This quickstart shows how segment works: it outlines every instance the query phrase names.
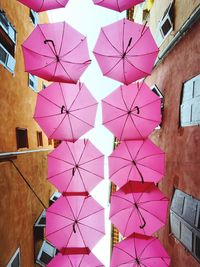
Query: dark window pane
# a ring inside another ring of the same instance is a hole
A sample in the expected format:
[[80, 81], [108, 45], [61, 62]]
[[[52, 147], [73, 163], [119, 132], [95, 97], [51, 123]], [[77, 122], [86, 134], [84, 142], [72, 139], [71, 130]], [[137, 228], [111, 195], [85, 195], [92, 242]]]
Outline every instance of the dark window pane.
[[44, 224], [45, 226], [46, 222], [46, 218], [45, 217], [41, 217], [41, 218], [38, 223], [40, 224]]
[[169, 31], [172, 27], [168, 19], [166, 19], [166, 20], [163, 24], [161, 28], [162, 28], [163, 35], [165, 36]]
[[46, 264], [47, 264], [51, 261], [52, 257], [43, 251], [40, 260], [41, 258], [41, 261], [45, 263]]
[[37, 132], [37, 146], [43, 146], [43, 143], [42, 132]]
[[0, 46], [0, 61], [3, 61], [1, 62], [6, 63], [7, 59], [7, 54], [4, 49]]
[[199, 260], [200, 258], [200, 238], [196, 236], [195, 240], [196, 239], [195, 253], [195, 254]]
[[19, 267], [19, 254], [17, 254], [15, 258], [11, 264], [11, 267]]
[[16, 128], [16, 134], [17, 142], [17, 146], [18, 150], [20, 148], [28, 148], [28, 142], [27, 129], [21, 128]]

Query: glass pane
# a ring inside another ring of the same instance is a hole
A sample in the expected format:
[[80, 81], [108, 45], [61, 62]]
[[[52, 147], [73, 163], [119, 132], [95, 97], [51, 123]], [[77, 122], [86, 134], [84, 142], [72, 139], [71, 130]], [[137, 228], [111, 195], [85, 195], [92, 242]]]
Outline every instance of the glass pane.
[[170, 213], [170, 220], [171, 232], [173, 233], [176, 238], [180, 239], [180, 228], [181, 224], [179, 219], [172, 213]]
[[200, 238], [196, 236], [195, 240], [196, 240], [195, 244], [196, 242], [195, 250], [195, 254], [199, 260], [200, 258]]
[[7, 54], [4, 49], [0, 46], [0, 61], [1, 61], [5, 64], [6, 64], [7, 58]]
[[51, 261], [52, 257], [43, 251], [40, 259], [43, 263], [47, 264]]
[[11, 264], [11, 267], [19, 267], [19, 253], [18, 253], [15, 258]]
[[182, 223], [181, 224], [181, 240], [182, 242], [189, 251], [192, 251], [193, 235], [192, 231], [186, 226]]

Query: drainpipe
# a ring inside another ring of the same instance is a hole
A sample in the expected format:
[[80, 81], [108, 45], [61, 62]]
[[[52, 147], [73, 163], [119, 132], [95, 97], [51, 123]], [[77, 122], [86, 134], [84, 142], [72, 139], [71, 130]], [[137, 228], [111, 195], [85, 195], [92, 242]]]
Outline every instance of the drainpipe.
[[168, 45], [161, 53], [157, 59], [155, 65], [156, 68], [159, 64], [168, 54], [174, 47], [183, 37], [187, 32], [187, 31], [191, 29], [194, 24], [199, 20], [200, 16], [200, 4], [193, 12], [190, 16], [181, 27], [177, 33], [176, 33], [174, 37]]

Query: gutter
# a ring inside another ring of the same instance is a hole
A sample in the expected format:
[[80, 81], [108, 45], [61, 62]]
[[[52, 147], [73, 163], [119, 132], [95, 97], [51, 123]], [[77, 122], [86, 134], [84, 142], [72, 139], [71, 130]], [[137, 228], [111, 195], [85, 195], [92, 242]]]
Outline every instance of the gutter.
[[192, 13], [190, 16], [184, 23], [180, 28], [171, 41], [167, 46], [167, 47], [162, 50], [160, 55], [159, 55], [157, 59], [154, 67], [157, 67], [159, 64], [168, 54], [174, 47], [184, 36], [192, 27], [199, 19], [200, 17], [200, 4]]

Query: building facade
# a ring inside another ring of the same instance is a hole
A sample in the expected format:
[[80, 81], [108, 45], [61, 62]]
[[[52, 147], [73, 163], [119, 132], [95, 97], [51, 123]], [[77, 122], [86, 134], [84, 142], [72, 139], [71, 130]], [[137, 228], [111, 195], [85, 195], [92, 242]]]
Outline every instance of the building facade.
[[49, 206], [49, 199], [55, 190], [46, 179], [47, 175], [47, 155], [49, 151], [53, 149], [53, 141], [48, 139], [33, 119], [33, 115], [36, 101], [37, 92], [46, 86], [47, 82], [29, 74], [24, 71], [24, 63], [21, 45], [32, 31], [38, 22], [43, 23], [48, 22], [48, 17], [46, 13], [38, 14], [14, 0], [4, 0], [0, 2], [0, 116], [1, 120], [0, 135], [0, 189], [2, 193], [2, 197], [0, 203], [1, 216], [0, 217], [0, 245], [1, 251], [0, 266], [22, 266], [26, 267], [37, 266], [36, 261], [37, 254], [42, 243], [42, 233], [35, 234], [34, 224], [44, 209]]
[[165, 152], [165, 176], [158, 186], [162, 191], [170, 200], [169, 207], [168, 218], [166, 226], [157, 233], [159, 238], [171, 257], [171, 267], [199, 266], [200, 258], [200, 181], [198, 175], [200, 164], [200, 130], [199, 126], [200, 122], [200, 4], [198, 0], [188, 1], [190, 0], [155, 0], [153, 1], [147, 1], [135, 8], [132, 19], [136, 22], [147, 24], [150, 28], [160, 50], [157, 61], [151, 75], [144, 80], [162, 99], [163, 104], [162, 109], [162, 122], [159, 128], [154, 131], [150, 138], [156, 144]]

